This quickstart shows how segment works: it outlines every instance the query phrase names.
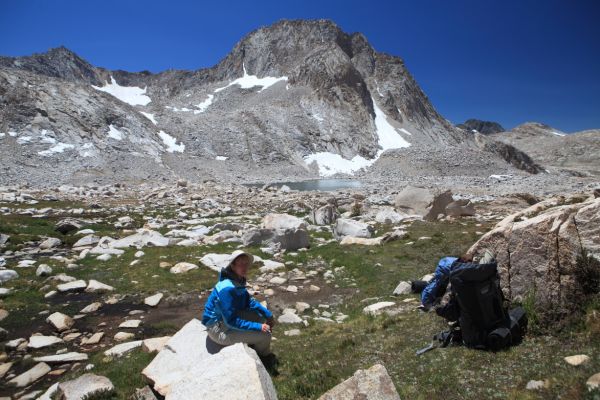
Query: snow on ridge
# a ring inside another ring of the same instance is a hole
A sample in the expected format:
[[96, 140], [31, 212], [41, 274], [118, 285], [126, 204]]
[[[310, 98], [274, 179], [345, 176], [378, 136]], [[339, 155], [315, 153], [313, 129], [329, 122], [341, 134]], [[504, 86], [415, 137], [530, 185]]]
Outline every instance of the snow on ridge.
[[199, 109], [198, 110], [194, 110], [194, 114], [198, 114], [204, 112], [211, 105], [214, 98], [214, 94], [209, 94], [207, 99], [196, 105], [194, 106]]
[[136, 105], [140, 105], [144, 106], [151, 102], [151, 98], [146, 95], [147, 88], [132, 87], [122, 86], [117, 83], [111, 74], [111, 83], [106, 82], [106, 86], [99, 87], [92, 85], [94, 89], [108, 93], [122, 101], [134, 106]]
[[557, 136], [562, 136], [560, 137], [567, 136], [565, 135], [567, 134], [556, 131], [553, 131], [549, 132]]
[[32, 140], [32, 137], [30, 136], [21, 136], [17, 139], [17, 143], [19, 144], [23, 144], [28, 143]]
[[174, 137], [161, 130], [158, 134], [161, 139], [166, 147], [165, 150], [170, 153], [177, 152], [183, 152], [185, 148], [185, 146], [183, 143], [177, 144], [177, 139]]
[[172, 106], [166, 106], [164, 107], [175, 112], [187, 112], [194, 111], [185, 107], [181, 108], [180, 108]]
[[123, 139], [123, 133], [116, 128], [111, 124], [109, 127], [108, 137], [113, 138], [111, 139], [119, 140], [119, 141]]
[[233, 85], [239, 85], [243, 89], [249, 89], [257, 86], [261, 86], [260, 92], [277, 83], [281, 81], [288, 81], [288, 77], [284, 76], [279, 78], [271, 77], [267, 77], [259, 78], [255, 75], [248, 75], [244, 63], [243, 66], [243, 76], [234, 80], [227, 85], [223, 87], [215, 89], [214, 93], [217, 93]]
[[155, 115], [150, 113], [144, 112], [142, 110], [141, 114], [145, 116], [148, 119], [155, 125], [157, 124], [156, 120], [154, 116]]
[[57, 142], [56, 144], [48, 149], [43, 151], [39, 151], [38, 154], [44, 156], [50, 156], [56, 153], [61, 153], [65, 150], [74, 148], [74, 145], [60, 142]]
[[[409, 147], [411, 144], [403, 138], [393, 126], [388, 121], [386, 115], [378, 106], [373, 98], [373, 103], [375, 114], [375, 125], [378, 138], [378, 144], [381, 148], [373, 159], [367, 159], [359, 155], [357, 155], [350, 160], [344, 158], [339, 154], [328, 152], [324, 152], [314, 153], [304, 157], [305, 163], [310, 164], [315, 161], [319, 168], [319, 174], [322, 176], [330, 176], [338, 173], [342, 173], [352, 175], [357, 171], [373, 164], [381, 155], [385, 150]], [[400, 130], [404, 133], [411, 135], [409, 132], [402, 128]]]

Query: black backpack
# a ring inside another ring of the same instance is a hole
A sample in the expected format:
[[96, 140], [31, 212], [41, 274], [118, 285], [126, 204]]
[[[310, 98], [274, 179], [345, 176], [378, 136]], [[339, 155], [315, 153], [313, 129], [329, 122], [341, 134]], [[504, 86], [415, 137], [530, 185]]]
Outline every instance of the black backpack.
[[497, 351], [519, 343], [524, 335], [527, 324], [527, 319], [523, 308], [515, 308], [509, 312], [504, 303], [504, 298], [500, 286], [500, 281], [497, 271], [497, 266], [495, 262], [487, 264], [467, 263], [458, 262], [453, 266], [449, 279], [451, 287], [451, 301], [445, 306], [436, 310], [438, 314], [451, 321], [458, 321], [463, 342], [467, 347]]

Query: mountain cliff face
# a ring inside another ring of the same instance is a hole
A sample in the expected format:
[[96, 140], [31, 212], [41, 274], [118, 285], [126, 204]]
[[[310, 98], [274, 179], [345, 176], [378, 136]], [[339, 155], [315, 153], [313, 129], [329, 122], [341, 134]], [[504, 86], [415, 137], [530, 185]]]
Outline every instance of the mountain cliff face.
[[[440, 152], [459, 155], [470, 151], [483, 160], [480, 173], [512, 171], [503, 154], [486, 138], [475, 140], [471, 134], [455, 127], [437, 113], [400, 58], [375, 51], [361, 33], [347, 34], [331, 21], [284, 21], [252, 32], [242, 39], [225, 58], [212, 68], [189, 71], [170, 70], [161, 73], [113, 71], [93, 66], [64, 47], [25, 57], [0, 57], [0, 154], [4, 160], [0, 183], [15, 183], [25, 179], [33, 183], [165, 179], [175, 176], [196, 180], [215, 179], [255, 180], [301, 178], [356, 172], [392, 155], [403, 162], [384, 165], [399, 174], [450, 173], [438, 165]], [[428, 168], [424, 172], [405, 167], [416, 159]]]

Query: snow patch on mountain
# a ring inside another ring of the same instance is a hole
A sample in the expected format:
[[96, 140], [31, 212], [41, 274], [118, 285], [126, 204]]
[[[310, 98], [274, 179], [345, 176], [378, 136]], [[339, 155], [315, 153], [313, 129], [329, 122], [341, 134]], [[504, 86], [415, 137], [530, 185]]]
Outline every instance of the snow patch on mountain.
[[57, 153], [61, 153], [65, 150], [74, 148], [74, 145], [60, 142], [57, 142], [56, 144], [48, 149], [43, 151], [39, 151], [38, 154], [44, 156], [50, 156]]
[[80, 148], [85, 151], [80, 151], [80, 155], [83, 157], [91, 157], [93, 153], [94, 152], [90, 149], [94, 149], [94, 145], [91, 143], [86, 143]]
[[109, 127], [108, 137], [119, 141], [123, 139], [123, 133], [116, 128], [111, 124]]
[[388, 121], [385, 113], [381, 110], [373, 99], [373, 103], [375, 114], [375, 122], [378, 138], [378, 143], [382, 148], [377, 157], [386, 150], [391, 149], [410, 147], [410, 143], [405, 140]]
[[223, 87], [215, 89], [214, 93], [217, 93], [231, 86], [235, 85], [239, 85], [243, 89], [248, 89], [259, 86], [261, 87], [260, 92], [277, 83], [281, 81], [288, 81], [288, 77], [284, 76], [279, 78], [273, 77], [267, 77], [259, 78], [255, 75], [248, 75], [244, 64], [243, 66], [243, 71], [244, 73], [242, 77], [235, 80]]
[[370, 160], [358, 155], [349, 160], [344, 158], [339, 154], [328, 152], [318, 152], [304, 157], [305, 162], [309, 165], [316, 161], [319, 169], [319, 174], [324, 177], [330, 176], [339, 173], [353, 175], [356, 171], [369, 166], [376, 161], [377, 158]]
[[198, 114], [203, 112], [211, 105], [215, 95], [209, 94], [207, 99], [200, 103], [195, 106], [199, 110], [194, 110], [194, 114]]
[[158, 134], [159, 136], [162, 140], [166, 148], [165, 149], [168, 153], [178, 152], [182, 153], [184, 151], [185, 147], [184, 143], [177, 144], [177, 139], [172, 136], [161, 130]]
[[228, 157], [224, 156], [217, 156], [214, 158], [218, 161], [224, 161], [228, 159]]
[[[340, 173], [351, 175], [362, 168], [368, 167], [374, 163], [381, 155], [385, 151], [391, 149], [405, 148], [410, 146], [411, 144], [403, 138], [393, 126], [388, 121], [386, 115], [378, 106], [373, 98], [373, 103], [375, 114], [375, 126], [378, 139], [378, 143], [381, 148], [373, 159], [367, 159], [358, 155], [349, 160], [336, 153], [326, 152], [315, 153], [304, 157], [305, 162], [309, 165], [316, 161], [319, 168], [319, 174], [325, 177]], [[401, 132], [412, 135], [402, 127]]]
[[140, 105], [144, 106], [151, 102], [151, 98], [146, 95], [146, 88], [132, 87], [123, 86], [119, 85], [111, 74], [111, 83], [106, 82], [105, 86], [100, 87], [92, 85], [94, 89], [108, 93], [122, 101], [131, 105]]
[[143, 115], [152, 122], [156, 125], [157, 124], [156, 120], [154, 116], [154, 114], [149, 113], [145, 112], [141, 112], [142, 116]]
[[551, 133], [557, 136], [562, 136], [560, 137], [566, 136], [566, 134], [561, 132], [555, 131], [551, 131]]
[[185, 107], [180, 108], [172, 106], [168, 106], [164, 107], [175, 112], [187, 112], [194, 111]]
[[21, 136], [17, 139], [17, 143], [20, 144], [25, 144], [31, 142], [31, 141], [33, 138], [29, 136]]

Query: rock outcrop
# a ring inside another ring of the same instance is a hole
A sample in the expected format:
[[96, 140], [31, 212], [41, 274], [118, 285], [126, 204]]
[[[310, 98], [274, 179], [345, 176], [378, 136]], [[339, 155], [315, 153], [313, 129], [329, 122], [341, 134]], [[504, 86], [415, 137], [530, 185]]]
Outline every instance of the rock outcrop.
[[410, 215], [417, 215], [428, 221], [435, 221], [441, 216], [450, 216], [454, 217], [467, 216], [471, 216], [475, 214], [475, 210], [473, 204], [467, 200], [454, 200], [452, 192], [448, 190], [443, 192], [436, 192], [427, 188], [407, 186], [395, 197], [395, 205], [397, 209], [403, 213]]
[[531, 299], [542, 322], [548, 324], [577, 310], [584, 295], [584, 287], [589, 279], [584, 276], [580, 259], [584, 250], [593, 257], [600, 258], [600, 199], [590, 198], [584, 201], [580, 198], [564, 198], [560, 197], [546, 200], [507, 217], [470, 248], [469, 254], [477, 256], [482, 254], [485, 249], [489, 249], [496, 253], [501, 281], [502, 289], [508, 300], [522, 302]]
[[205, 327], [196, 319], [189, 322], [169, 340], [155, 358], [142, 372], [152, 385], [155, 391], [164, 396], [166, 400], [221, 399], [241, 400], [243, 399], [276, 400], [277, 396], [270, 377], [254, 350], [242, 343], [223, 348], [209, 339]]

